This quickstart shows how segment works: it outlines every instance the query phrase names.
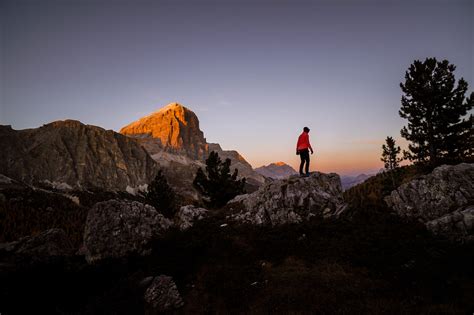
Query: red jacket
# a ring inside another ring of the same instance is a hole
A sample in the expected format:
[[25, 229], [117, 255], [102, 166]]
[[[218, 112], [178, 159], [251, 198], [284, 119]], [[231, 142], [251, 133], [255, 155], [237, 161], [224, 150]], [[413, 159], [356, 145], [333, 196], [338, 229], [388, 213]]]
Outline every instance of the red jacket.
[[313, 150], [309, 141], [309, 134], [306, 132], [304, 132], [299, 136], [296, 149], [298, 150], [309, 149]]

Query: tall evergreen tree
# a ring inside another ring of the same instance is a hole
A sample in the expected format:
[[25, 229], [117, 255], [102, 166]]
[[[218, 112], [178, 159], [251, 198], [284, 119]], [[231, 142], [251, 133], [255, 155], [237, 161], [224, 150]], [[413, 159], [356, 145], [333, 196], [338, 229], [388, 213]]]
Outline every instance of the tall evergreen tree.
[[384, 166], [386, 170], [392, 170], [398, 167], [400, 162], [404, 159], [398, 157], [399, 152], [400, 154], [401, 148], [398, 146], [396, 146], [396, 141], [391, 137], [387, 137], [386, 140], [386, 144], [382, 144], [382, 156], [381, 161], [385, 162], [384, 163]]
[[451, 160], [456, 161], [468, 158], [469, 150], [466, 146], [466, 142], [472, 137], [472, 119], [465, 116], [474, 106], [474, 92], [466, 99], [465, 94], [468, 88], [467, 83], [462, 77], [457, 84], [454, 76], [455, 66], [446, 60], [439, 62], [434, 58], [428, 58], [423, 62], [416, 59], [405, 74], [405, 83], [399, 83], [403, 93], [399, 115], [408, 120], [408, 126], [404, 126], [400, 134], [410, 142], [408, 151], [404, 151], [405, 157], [416, 163], [428, 162], [435, 165], [441, 160]]
[[222, 206], [237, 195], [245, 192], [245, 178], [237, 180], [238, 172], [236, 168], [231, 176], [230, 169], [231, 159], [226, 159], [223, 163], [216, 152], [212, 151], [206, 161], [206, 170], [207, 174], [205, 174], [201, 167], [199, 168], [193, 183], [196, 188], [206, 199], [208, 206], [217, 208]]

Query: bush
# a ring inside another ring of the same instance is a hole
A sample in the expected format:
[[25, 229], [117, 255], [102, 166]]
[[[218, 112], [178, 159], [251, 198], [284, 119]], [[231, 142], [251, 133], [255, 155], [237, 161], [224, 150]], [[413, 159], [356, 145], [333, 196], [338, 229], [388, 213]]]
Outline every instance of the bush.
[[164, 176], [162, 171], [160, 170], [148, 187], [148, 191], [145, 196], [145, 200], [147, 204], [151, 205], [157, 209], [161, 213], [166, 217], [170, 218], [173, 217], [176, 211], [176, 198], [174, 190], [170, 187], [165, 176]]

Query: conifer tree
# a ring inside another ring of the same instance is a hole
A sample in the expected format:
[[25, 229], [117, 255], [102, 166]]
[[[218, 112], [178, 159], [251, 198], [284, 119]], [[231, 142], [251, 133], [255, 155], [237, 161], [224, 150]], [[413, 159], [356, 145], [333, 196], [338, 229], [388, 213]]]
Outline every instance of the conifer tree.
[[386, 144], [382, 144], [382, 156], [381, 161], [384, 162], [384, 166], [386, 170], [392, 170], [398, 167], [400, 162], [404, 159], [398, 158], [398, 154], [399, 154], [401, 150], [399, 146], [396, 146], [396, 141], [391, 137], [387, 137], [386, 140]]
[[212, 151], [206, 161], [206, 174], [200, 167], [198, 170], [193, 183], [197, 190], [206, 198], [206, 202], [208, 206], [217, 208], [221, 207], [237, 195], [245, 192], [245, 178], [237, 180], [238, 172], [236, 168], [231, 176], [230, 169], [231, 159], [226, 159], [223, 163], [216, 152]]
[[408, 120], [408, 125], [401, 130], [401, 135], [410, 142], [408, 151], [404, 151], [404, 157], [416, 163], [423, 163], [428, 162], [435, 165], [442, 160], [458, 161], [467, 159], [470, 149], [466, 145], [472, 138], [472, 118], [465, 116], [474, 106], [474, 92], [466, 99], [465, 94], [468, 88], [467, 83], [462, 77], [457, 84], [454, 76], [455, 66], [446, 60], [439, 62], [434, 58], [428, 58], [423, 62], [416, 59], [405, 74], [405, 83], [399, 83], [403, 93], [399, 115]]
[[158, 173], [148, 187], [148, 191], [145, 195], [145, 201], [157, 209], [161, 213], [166, 217], [170, 218], [175, 214], [176, 210], [176, 206], [175, 201], [176, 199], [174, 190], [170, 187], [168, 183], [166, 178], [160, 169]]

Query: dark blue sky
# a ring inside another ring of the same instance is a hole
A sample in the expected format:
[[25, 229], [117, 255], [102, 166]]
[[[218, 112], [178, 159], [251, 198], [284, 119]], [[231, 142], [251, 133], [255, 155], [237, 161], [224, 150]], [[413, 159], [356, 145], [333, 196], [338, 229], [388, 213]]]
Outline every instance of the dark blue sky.
[[171, 102], [179, 102], [196, 112], [208, 141], [221, 143], [225, 149], [238, 149], [255, 167], [280, 160], [296, 166], [298, 157], [293, 153], [297, 135], [308, 124], [316, 151], [314, 169], [347, 173], [365, 172], [380, 168], [380, 147], [386, 136], [394, 136], [404, 145], [398, 134], [405, 121], [398, 117], [401, 94], [399, 86], [411, 61], [432, 56], [457, 64], [456, 78], [464, 77], [473, 86], [473, 1], [440, 0], [428, 1], [197, 1], [127, 1], [119, 0], [3, 1], [1, 5], [0, 124], [10, 124], [16, 129], [36, 127], [54, 120], [69, 118], [115, 130]]

